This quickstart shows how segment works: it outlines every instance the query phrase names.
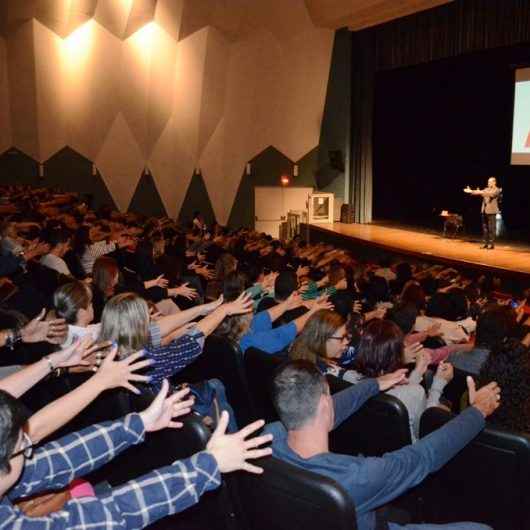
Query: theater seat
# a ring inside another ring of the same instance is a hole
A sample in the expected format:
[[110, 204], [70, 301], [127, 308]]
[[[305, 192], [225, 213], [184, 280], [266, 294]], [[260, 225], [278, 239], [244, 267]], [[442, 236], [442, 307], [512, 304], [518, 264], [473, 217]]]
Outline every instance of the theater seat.
[[[368, 456], [380, 456], [384, 454], [401, 448], [411, 443], [408, 412], [406, 408], [400, 400], [388, 394], [381, 393], [366, 402], [363, 407], [331, 433], [330, 440], [330, 449], [334, 452], [354, 455], [361, 454]], [[332, 376], [328, 376], [331, 393], [333, 394], [351, 386], [351, 384]]]
[[[529, 530], [530, 524], [530, 435], [509, 432], [489, 426], [462, 451], [424, 484], [425, 518], [431, 522], [443, 523], [461, 520], [475, 521], [491, 525], [496, 530]], [[449, 421], [453, 415], [439, 408], [431, 408], [426, 410], [421, 419], [420, 434], [423, 438]]]
[[284, 358], [266, 353], [256, 348], [251, 347], [246, 350], [244, 357], [244, 364], [245, 372], [255, 411], [258, 418], [262, 418], [268, 423], [273, 422], [278, 420], [278, 416], [272, 402], [271, 389], [272, 380], [275, 372], [280, 365], [285, 362]]
[[173, 383], [193, 383], [215, 378], [219, 379], [224, 384], [228, 401], [233, 408], [236, 416], [236, 420], [239, 426], [243, 426], [256, 419], [257, 419], [249, 392], [242, 361], [242, 354], [238, 345], [224, 338], [211, 336], [206, 339], [203, 352], [196, 361], [171, 378]]
[[275, 458], [270, 457], [257, 462], [264, 470], [263, 475], [254, 475], [247, 473], [239, 473], [236, 477], [241, 504], [246, 521], [246, 528], [254, 530], [308, 530], [315, 529], [338, 530], [352, 530], [357, 528], [354, 504], [342, 487], [331, 479], [305, 470]]

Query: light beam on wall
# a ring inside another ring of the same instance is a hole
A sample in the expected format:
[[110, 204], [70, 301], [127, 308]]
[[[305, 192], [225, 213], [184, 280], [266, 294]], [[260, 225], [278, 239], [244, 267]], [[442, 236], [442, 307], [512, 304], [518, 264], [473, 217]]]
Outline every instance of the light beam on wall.
[[78, 67], [83, 66], [90, 54], [93, 42], [93, 36], [94, 24], [93, 20], [89, 20], [77, 29], [66, 38], [63, 41], [65, 55], [65, 59], [71, 67]]
[[129, 37], [129, 41], [144, 64], [148, 64], [151, 58], [156, 28], [156, 22], [149, 22]]

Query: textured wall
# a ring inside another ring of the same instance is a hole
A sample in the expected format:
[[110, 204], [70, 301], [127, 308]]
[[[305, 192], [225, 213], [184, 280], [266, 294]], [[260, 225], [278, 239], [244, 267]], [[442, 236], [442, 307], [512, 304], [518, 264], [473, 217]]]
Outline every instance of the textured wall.
[[[292, 161], [300, 160], [318, 145], [333, 43], [333, 30], [315, 27], [302, 0], [77, 0], [2, 0], [0, 50], [0, 154], [12, 146], [43, 164], [67, 146], [88, 161], [94, 163], [115, 204], [123, 210], [143, 202], [137, 195], [147, 193], [155, 187], [165, 211], [172, 216], [179, 216], [195, 169], [199, 168], [215, 216], [222, 223], [227, 223], [246, 164], [271, 145]], [[148, 167], [153, 178], [140, 180]]]

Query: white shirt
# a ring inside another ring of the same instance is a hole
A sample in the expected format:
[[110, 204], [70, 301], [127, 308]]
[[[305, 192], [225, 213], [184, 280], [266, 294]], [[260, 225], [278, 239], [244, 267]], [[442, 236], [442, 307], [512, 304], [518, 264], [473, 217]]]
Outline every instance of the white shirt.
[[80, 339], [86, 335], [90, 334], [94, 340], [98, 340], [97, 339], [100, 333], [101, 327], [101, 323], [93, 324], [84, 327], [73, 325], [68, 325], [68, 331], [67, 338], [63, 344], [61, 344], [61, 348], [65, 349], [72, 345], [75, 340]]
[[84, 270], [87, 275], [92, 273], [93, 266], [96, 259], [104, 255], [108, 254], [112, 252], [116, 249], [116, 245], [114, 242], [108, 243], [104, 240], [102, 241], [96, 242], [87, 247], [81, 258], [81, 263]]
[[447, 345], [448, 345], [469, 341], [469, 335], [476, 330], [476, 322], [470, 317], [464, 320], [456, 321], [450, 321], [440, 318], [422, 316], [418, 316], [413, 330], [419, 332], [426, 330], [434, 324], [440, 324], [440, 335]]
[[49, 253], [43, 256], [42, 256], [40, 260], [40, 264], [41, 264], [60, 273], [68, 276], [72, 276], [72, 275], [65, 261], [61, 258], [53, 254]]

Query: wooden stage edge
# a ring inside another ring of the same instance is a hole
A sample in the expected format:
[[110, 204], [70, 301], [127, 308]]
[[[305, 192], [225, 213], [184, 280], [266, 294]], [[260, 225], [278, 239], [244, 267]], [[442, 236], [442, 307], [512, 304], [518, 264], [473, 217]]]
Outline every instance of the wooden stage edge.
[[324, 241], [348, 248], [352, 246], [370, 248], [377, 252], [384, 251], [406, 256], [410, 256], [430, 262], [438, 262], [454, 266], [479, 269], [488, 272], [497, 274], [524, 277], [530, 280], [530, 246], [500, 242], [493, 250], [479, 249], [481, 243], [445, 238], [440, 235], [433, 234], [401, 228], [371, 224], [354, 224], [332, 223], [330, 224], [309, 224], [309, 233], [311, 242]]

